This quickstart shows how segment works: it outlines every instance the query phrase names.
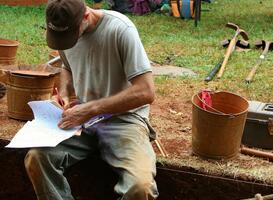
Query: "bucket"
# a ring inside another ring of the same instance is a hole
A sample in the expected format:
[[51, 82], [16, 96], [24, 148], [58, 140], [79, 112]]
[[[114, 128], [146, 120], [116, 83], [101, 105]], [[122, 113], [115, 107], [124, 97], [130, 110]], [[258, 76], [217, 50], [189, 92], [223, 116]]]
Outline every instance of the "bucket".
[[0, 64], [5, 64], [10, 65], [15, 63], [16, 59], [17, 47], [18, 49], [19, 42], [15, 41], [16, 40], [0, 39]]
[[200, 157], [212, 159], [230, 159], [235, 157], [238, 155], [240, 148], [241, 140], [247, 115], [248, 106], [248, 101], [245, 99], [235, 94], [228, 92], [221, 92], [211, 93], [211, 97], [212, 103], [211, 107], [206, 110], [202, 108], [201, 92], [192, 96], [192, 147], [193, 153], [200, 156]]
[[30, 101], [41, 100], [45, 100], [50, 99], [53, 90], [54, 82], [54, 76], [38, 76], [22, 75], [18, 74], [8, 73], [7, 84], [7, 94], [8, 112], [8, 116], [15, 119], [26, 120], [32, 120], [34, 117], [31, 108], [26, 104]]

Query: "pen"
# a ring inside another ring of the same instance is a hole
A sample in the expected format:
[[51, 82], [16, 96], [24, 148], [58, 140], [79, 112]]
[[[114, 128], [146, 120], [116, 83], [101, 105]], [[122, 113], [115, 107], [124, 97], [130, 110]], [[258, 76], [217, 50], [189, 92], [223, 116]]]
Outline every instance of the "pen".
[[60, 95], [58, 90], [56, 86], [55, 89], [55, 91], [58, 99], [58, 103], [63, 107], [65, 103], [64, 102], [64, 101]]

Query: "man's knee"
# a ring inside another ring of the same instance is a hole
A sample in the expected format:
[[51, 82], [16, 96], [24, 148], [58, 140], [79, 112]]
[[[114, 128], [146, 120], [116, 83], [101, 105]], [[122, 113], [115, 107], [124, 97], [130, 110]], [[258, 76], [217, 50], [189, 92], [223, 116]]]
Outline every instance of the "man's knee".
[[158, 194], [157, 188], [156, 185], [155, 181], [151, 182], [137, 181], [129, 190], [126, 194], [123, 199], [126, 200], [136, 199], [143, 200], [152, 200], [157, 198]]
[[32, 149], [30, 150], [29, 150], [25, 157], [24, 161], [25, 167], [28, 172], [32, 170], [30, 169], [36, 168], [39, 164], [41, 160], [46, 160], [44, 159], [45, 157], [45, 153], [41, 151], [38, 149]]

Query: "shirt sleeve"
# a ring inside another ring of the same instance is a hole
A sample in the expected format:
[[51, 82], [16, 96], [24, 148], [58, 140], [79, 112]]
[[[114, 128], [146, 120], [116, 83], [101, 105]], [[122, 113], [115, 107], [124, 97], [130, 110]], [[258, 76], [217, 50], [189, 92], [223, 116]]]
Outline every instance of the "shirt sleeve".
[[130, 26], [122, 32], [120, 40], [121, 51], [120, 53], [122, 62], [123, 62], [124, 71], [128, 80], [129, 80], [141, 74], [147, 73], [152, 71], [149, 59], [144, 48], [139, 36], [137, 29], [134, 27]]

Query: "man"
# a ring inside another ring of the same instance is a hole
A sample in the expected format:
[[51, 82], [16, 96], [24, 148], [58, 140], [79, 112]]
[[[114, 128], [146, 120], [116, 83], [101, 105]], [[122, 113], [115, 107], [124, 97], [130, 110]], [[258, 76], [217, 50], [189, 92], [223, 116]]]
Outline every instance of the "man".
[[[118, 172], [119, 180], [114, 189], [123, 200], [146, 200], [156, 199], [158, 195], [156, 184], [154, 178], [156, 171], [155, 165], [156, 159], [150, 141], [152, 130], [148, 123], [149, 105], [154, 99], [154, 88], [150, 64], [135, 26], [127, 17], [114, 11], [94, 10], [86, 6], [82, 0], [50, 0], [46, 10], [47, 34], [47, 43], [50, 48], [59, 50], [64, 64], [61, 74], [61, 83], [60, 94], [63, 98], [65, 110], [58, 126], [63, 129], [68, 129], [82, 124], [83, 128], [81, 136], [75, 136], [65, 141], [53, 148], [36, 148], [29, 151], [25, 159], [25, 166], [36, 193], [38, 199], [48, 199], [52, 200], [65, 199], [73, 199], [68, 182], [63, 174], [66, 168], [78, 162], [99, 151], [99, 156]], [[72, 81], [77, 100], [81, 103], [73, 106], [69, 101]], [[90, 119], [95, 119], [91, 124]]]

